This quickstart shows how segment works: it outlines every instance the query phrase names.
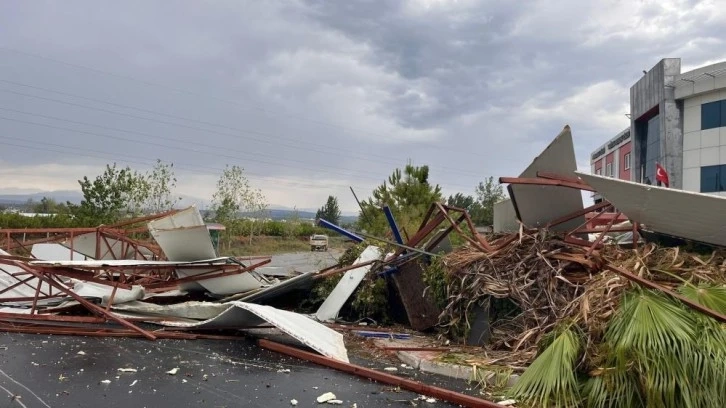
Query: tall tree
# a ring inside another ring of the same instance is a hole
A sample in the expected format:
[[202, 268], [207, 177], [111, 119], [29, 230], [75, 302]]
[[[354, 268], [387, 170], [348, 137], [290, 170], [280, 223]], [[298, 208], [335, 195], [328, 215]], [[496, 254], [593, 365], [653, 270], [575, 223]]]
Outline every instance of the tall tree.
[[224, 170], [217, 183], [217, 189], [212, 198], [212, 208], [215, 214], [215, 221], [222, 223], [237, 219], [241, 210], [245, 209], [250, 199], [252, 189], [248, 180], [244, 175], [242, 167], [227, 165]]
[[409, 229], [417, 228], [425, 213], [431, 204], [442, 200], [440, 185], [430, 185], [429, 180], [429, 169], [426, 165], [419, 167], [407, 164], [403, 171], [396, 169], [391, 176], [372, 192], [372, 196], [361, 203], [362, 208], [359, 218], [360, 227], [374, 234], [383, 234], [389, 230], [385, 217], [381, 209], [383, 205], [388, 205], [396, 216], [399, 226]]
[[329, 196], [325, 204], [317, 211], [316, 215], [316, 219], [323, 219], [334, 224], [338, 225], [340, 220], [341, 214], [339, 207], [337, 198], [333, 196]]
[[145, 175], [146, 186], [148, 189], [148, 196], [145, 205], [145, 209], [153, 213], [158, 213], [170, 210], [182, 199], [179, 197], [173, 196], [173, 192], [176, 187], [177, 180], [173, 168], [173, 163], [165, 163], [158, 159], [152, 170]]
[[68, 204], [73, 215], [83, 224], [90, 225], [112, 223], [126, 216], [134, 216], [140, 214], [142, 207], [148, 196], [148, 188], [145, 178], [137, 172], [131, 170], [128, 166], [120, 170], [114, 162], [113, 166], [107, 164], [105, 171], [92, 181], [86, 175], [79, 182], [83, 195], [83, 199], [79, 205]]
[[[241, 231], [235, 229], [240, 224], [235, 222], [239, 217], [240, 211], [247, 211], [257, 218], [263, 218], [267, 207], [266, 199], [261, 190], [252, 188], [248, 179], [244, 176], [242, 167], [236, 166], [226, 166], [217, 183], [217, 191], [213, 194], [212, 209], [215, 214], [214, 220], [227, 225], [226, 235], [229, 237], [241, 235]], [[250, 242], [254, 234], [255, 226], [255, 222], [251, 220], [250, 227]]]
[[475, 191], [477, 201], [471, 211], [472, 219], [476, 225], [493, 225], [493, 219], [494, 205], [504, 199], [505, 197], [502, 186], [494, 181], [494, 177], [488, 177], [484, 182], [480, 182], [476, 188]]

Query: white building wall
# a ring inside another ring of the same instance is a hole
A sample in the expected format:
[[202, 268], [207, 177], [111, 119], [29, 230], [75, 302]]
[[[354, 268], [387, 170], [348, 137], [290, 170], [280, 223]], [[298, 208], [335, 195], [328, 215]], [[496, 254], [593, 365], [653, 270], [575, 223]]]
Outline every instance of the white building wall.
[[[686, 99], [685, 98], [683, 112], [684, 117], [683, 124], [683, 189], [689, 191], [700, 192], [701, 178], [701, 167], [715, 165], [726, 164], [726, 127], [714, 128], [701, 131], [701, 104], [708, 103], [726, 99], [726, 88]], [[726, 197], [725, 192], [715, 193]]]

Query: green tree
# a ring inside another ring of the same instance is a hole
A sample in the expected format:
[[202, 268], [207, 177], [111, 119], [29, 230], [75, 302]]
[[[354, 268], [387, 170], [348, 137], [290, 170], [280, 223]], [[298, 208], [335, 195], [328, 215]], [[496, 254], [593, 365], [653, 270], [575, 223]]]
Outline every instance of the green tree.
[[450, 206], [464, 209], [471, 210], [471, 207], [475, 204], [475, 200], [473, 196], [469, 195], [466, 196], [461, 193], [457, 193], [454, 195], [450, 195], [447, 200], [447, 205]]
[[341, 214], [339, 207], [337, 198], [333, 196], [329, 196], [325, 204], [317, 211], [316, 215], [316, 219], [323, 219], [334, 224], [338, 225], [340, 220]]
[[113, 223], [126, 216], [135, 216], [141, 213], [143, 205], [148, 196], [148, 186], [145, 177], [127, 167], [120, 170], [114, 162], [113, 166], [107, 164], [104, 172], [92, 181], [85, 176], [79, 182], [83, 195], [83, 199], [79, 205], [67, 203], [73, 215], [84, 225], [93, 225]]
[[388, 205], [396, 217], [399, 227], [405, 228], [412, 231], [416, 229], [431, 204], [442, 200], [441, 189], [439, 185], [430, 185], [429, 180], [429, 169], [426, 165], [419, 167], [407, 164], [403, 171], [396, 169], [391, 176], [373, 191], [371, 197], [361, 203], [362, 208], [359, 218], [359, 224], [361, 228], [372, 234], [380, 235], [389, 231], [389, 227], [381, 209], [384, 205]]
[[212, 209], [215, 214], [215, 221], [222, 223], [237, 219], [241, 210], [244, 209], [251, 193], [251, 187], [248, 180], [244, 175], [242, 167], [236, 166], [226, 166], [217, 183], [217, 189], [212, 198]]
[[31, 211], [36, 213], [53, 214], [68, 214], [69, 210], [66, 204], [62, 203], [58, 203], [55, 199], [47, 197], [43, 197], [38, 204], [34, 204]]
[[[228, 239], [228, 246], [230, 237], [242, 235], [242, 231], [238, 228], [242, 224], [238, 222], [240, 211], [246, 211], [258, 218], [264, 217], [267, 207], [266, 199], [261, 190], [252, 188], [241, 167], [235, 166], [226, 166], [217, 183], [217, 191], [213, 194], [212, 209], [215, 215], [214, 221], [227, 225], [226, 235]], [[255, 223], [250, 222], [250, 242], [254, 234]], [[258, 230], [262, 231], [262, 225]]]
[[470, 210], [473, 222], [477, 225], [493, 225], [493, 217], [494, 205], [500, 201], [504, 200], [505, 196], [501, 185], [495, 182], [493, 177], [490, 177], [483, 182], [480, 182], [476, 188], [475, 192], [476, 196], [476, 203], [473, 204]]
[[158, 159], [152, 170], [145, 175], [145, 186], [148, 190], [145, 205], [145, 209], [153, 213], [158, 213], [171, 210], [182, 198], [173, 196], [173, 192], [176, 187], [177, 180], [173, 168], [173, 163], [165, 163]]

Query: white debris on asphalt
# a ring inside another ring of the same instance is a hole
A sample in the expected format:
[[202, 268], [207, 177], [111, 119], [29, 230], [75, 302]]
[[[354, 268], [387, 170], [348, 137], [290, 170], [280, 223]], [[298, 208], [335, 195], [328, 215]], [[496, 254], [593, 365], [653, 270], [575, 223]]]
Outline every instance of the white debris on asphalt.
[[289, 369], [281, 369], [277, 370], [277, 373], [289, 373], [292, 371]]
[[176, 375], [178, 373], [179, 369], [177, 366], [176, 368], [174, 368], [166, 372], [167, 374], [172, 375]]
[[139, 381], [137, 380], [135, 380], [128, 386], [132, 387]]
[[394, 367], [386, 367], [385, 366], [384, 371], [391, 372], [397, 372], [398, 370], [398, 368]]
[[331, 392], [327, 392], [317, 397], [317, 402], [320, 403], [325, 403], [331, 400], [335, 400], [336, 398], [335, 394], [334, 394]]
[[103, 380], [101, 381], [100, 382], [100, 383], [105, 384], [109, 384], [112, 382], [109, 380]]
[[516, 400], [510, 399], [506, 400], [504, 400], [496, 403], [499, 405], [506, 406], [510, 406], [515, 404], [516, 402]]
[[435, 403], [437, 400], [433, 398], [429, 398], [425, 400], [427, 401], [425, 402], [430, 403]]
[[291, 401], [290, 399], [290, 405], [295, 406], [297, 406], [298, 402], [296, 399], [292, 399]]
[[343, 401], [342, 400], [335, 399], [327, 401], [328, 404], [335, 405], [342, 405], [343, 403]]
[[129, 373], [136, 373], [137, 371], [137, 369], [133, 368], [118, 368], [117, 370], [118, 372]]
[[85, 355], [87, 354], [83, 351], [79, 351], [78, 353], [77, 351], [77, 355]]

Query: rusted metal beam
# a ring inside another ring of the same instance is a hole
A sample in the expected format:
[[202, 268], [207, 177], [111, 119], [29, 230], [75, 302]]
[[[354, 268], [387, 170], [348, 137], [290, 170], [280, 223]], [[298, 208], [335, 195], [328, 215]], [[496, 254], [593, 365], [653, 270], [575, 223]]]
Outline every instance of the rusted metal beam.
[[[437, 206], [446, 219], [451, 225], [464, 239], [483, 252], [489, 252], [492, 248], [488, 244], [479, 240], [475, 240], [465, 235], [464, 233], [458, 225], [455, 220], [453, 220], [444, 207], [440, 203], [436, 203]], [[472, 224], [470, 226], [475, 237], [478, 235]]]
[[569, 214], [567, 214], [548, 223], [546, 228], [550, 228], [557, 225], [570, 221], [574, 219], [610, 206], [610, 202], [603, 201], [603, 202], [593, 205]]
[[263, 348], [301, 359], [373, 380], [382, 383], [400, 387], [421, 394], [426, 395], [456, 404], [468, 407], [474, 407], [501, 408], [501, 406], [492, 402], [446, 389], [424, 384], [419, 382], [385, 373], [364, 367], [344, 362], [291, 347], [267, 340], [262, 339], [257, 342]]
[[[436, 246], [454, 230], [454, 225], [450, 225], [450, 226], [440, 233], [429, 243], [425, 249], [428, 251], [432, 251]], [[462, 224], [465, 218], [465, 214], [462, 214], [456, 221], [456, 225]]]
[[122, 318], [117, 317], [115, 314], [108, 312], [104, 309], [88, 301], [74, 292], [74, 291], [55, 281], [54, 275], [47, 276], [42, 271], [38, 271], [20, 262], [16, 262], [15, 265], [36, 277], [40, 280], [59, 290], [74, 299], [87, 309], [93, 313], [111, 320], [139, 333], [150, 340], [155, 340], [156, 338], [153, 334], [137, 326]]
[[[445, 219], [444, 215], [439, 211], [431, 220], [420, 228], [408, 241], [406, 245], [410, 247], [415, 247], [419, 244], [434, 230], [442, 223]], [[396, 251], [393, 257], [394, 258], [398, 256], [403, 253], [404, 249], [405, 248], [399, 247]], [[433, 204], [431, 208], [436, 208]]]
[[556, 186], [570, 188], [579, 190], [595, 192], [594, 189], [586, 184], [541, 178], [530, 178], [508, 177], [500, 177], [499, 182], [502, 184], [529, 185], [548, 186]]
[[537, 171], [537, 177], [552, 180], [556, 180], [563, 181], [576, 184], [581, 184], [585, 186], [590, 187], [585, 181], [577, 177], [573, 177], [563, 176], [555, 173], [543, 171]]
[[355, 269], [366, 266], [371, 265], [377, 262], [381, 262], [377, 259], [364, 262], [330, 270], [316, 274], [313, 278], [317, 280], [320, 279], [326, 278], [330, 276], [349, 271], [350, 270]]
[[122, 221], [112, 224], [108, 226], [104, 226], [104, 228], [111, 228], [111, 229], [124, 227], [142, 222], [145, 222], [153, 220], [175, 214], [181, 211], [177, 209], [173, 209], [168, 211], [160, 213], [144, 216]]
[[589, 258], [596, 246], [600, 244], [606, 235], [612, 227], [617, 218], [620, 216], [621, 212], [618, 212], [616, 216], [611, 219], [604, 230], [600, 233], [598, 237], [586, 252], [585, 256]]
[[604, 267], [610, 270], [625, 278], [648, 288], [660, 291], [673, 298], [683, 303], [693, 309], [701, 313], [711, 317], [723, 323], [726, 323], [726, 316], [716, 311], [691, 300], [673, 291], [654, 282], [629, 272], [624, 269], [608, 263]]

